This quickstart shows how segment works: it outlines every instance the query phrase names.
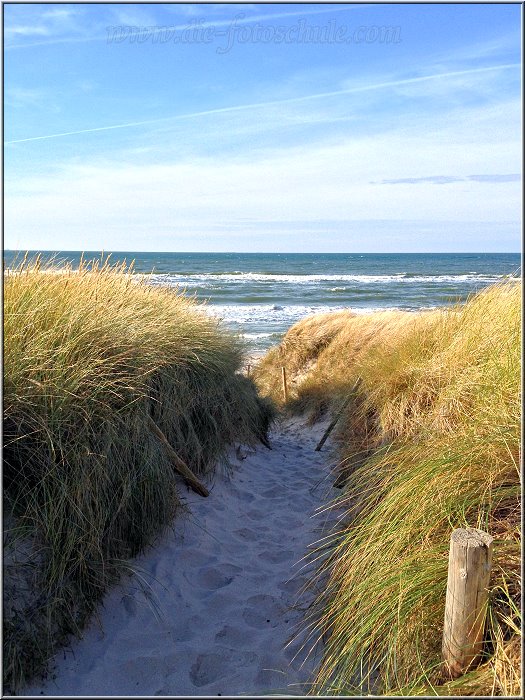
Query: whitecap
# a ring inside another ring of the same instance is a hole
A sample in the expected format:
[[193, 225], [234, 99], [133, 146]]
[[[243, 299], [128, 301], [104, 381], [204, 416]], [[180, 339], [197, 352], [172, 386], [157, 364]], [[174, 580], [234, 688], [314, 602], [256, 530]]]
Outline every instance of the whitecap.
[[154, 284], [163, 284], [172, 286], [203, 286], [211, 284], [235, 283], [240, 285], [254, 283], [279, 283], [299, 285], [304, 284], [313, 284], [325, 282], [340, 283], [374, 284], [382, 284], [397, 283], [402, 284], [437, 283], [492, 282], [502, 279], [503, 275], [491, 275], [480, 273], [471, 273], [436, 275], [415, 275], [411, 276], [404, 273], [377, 275], [351, 274], [330, 274], [296, 275], [255, 273], [250, 272], [237, 274], [227, 273], [182, 274], [154, 273], [142, 276]]

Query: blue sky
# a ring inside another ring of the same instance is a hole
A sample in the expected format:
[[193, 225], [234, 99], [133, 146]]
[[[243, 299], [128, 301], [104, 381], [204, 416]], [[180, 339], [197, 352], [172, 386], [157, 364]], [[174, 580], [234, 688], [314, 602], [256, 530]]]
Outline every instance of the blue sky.
[[520, 5], [323, 5], [319, 4], [155, 5], [32, 4], [4, 6], [5, 247], [18, 249], [170, 251], [362, 252], [520, 251], [521, 191]]

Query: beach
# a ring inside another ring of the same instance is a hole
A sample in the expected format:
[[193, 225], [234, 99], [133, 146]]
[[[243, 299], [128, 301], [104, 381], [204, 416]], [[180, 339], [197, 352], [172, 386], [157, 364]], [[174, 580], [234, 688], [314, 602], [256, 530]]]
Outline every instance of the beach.
[[316, 590], [301, 591], [311, 578], [315, 565], [303, 560], [311, 545], [333, 526], [334, 512], [315, 512], [336, 495], [330, 474], [331, 457], [328, 443], [320, 453], [313, 450], [327, 424], [323, 421], [310, 428], [297, 418], [284, 420], [270, 434], [271, 451], [262, 445], [255, 450], [239, 446], [230, 451], [231, 470], [219, 469], [213, 478], [208, 499], [188, 491], [182, 496], [188, 511], [179, 515], [170, 530], [130, 566], [138, 573], [124, 580], [107, 594], [81, 639], [74, 640], [51, 660], [46, 682], [33, 682], [23, 694], [61, 696], [76, 695], [254, 695], [272, 693], [300, 695], [308, 690], [308, 684], [319, 663], [321, 648], [301, 648], [305, 638], [301, 625]]
[[8, 697], [523, 697], [522, 677], [523, 199], [522, 11], [518, 3], [130, 3], [4, 3], [5, 75], [3, 309], [3, 542], [2, 693]]
[[[346, 308], [306, 317], [285, 331], [284, 341], [263, 354], [260, 346], [239, 342], [247, 327], [234, 335], [214, 319], [213, 306], [176, 292], [179, 288], [106, 264], [59, 271], [30, 263], [6, 276], [6, 373], [8, 383], [6, 458], [8, 526], [3, 570], [9, 574], [6, 626], [9, 689], [25, 695], [77, 696], [202, 696], [355, 692], [381, 690], [420, 695], [444, 683], [440, 665], [447, 550], [451, 527], [484, 525], [496, 537], [493, 612], [486, 630], [496, 658], [511, 659], [503, 671], [491, 658], [476, 670], [475, 687], [480, 693], [496, 683], [502, 695], [512, 695], [519, 682], [514, 629], [519, 591], [519, 411], [520, 283], [499, 269], [491, 274], [498, 282], [454, 307], [431, 306], [431, 294], [420, 308]], [[491, 278], [486, 271], [456, 274], [456, 290]], [[403, 275], [394, 283], [423, 295], [422, 281]], [[281, 281], [275, 270], [265, 282], [268, 294], [278, 294]], [[320, 282], [305, 273], [297, 294]], [[367, 284], [393, 285], [381, 275], [369, 274]], [[337, 420], [337, 426], [320, 453], [315, 447]], [[72, 430], [82, 413], [88, 431]], [[26, 425], [46, 425], [46, 431], [27, 432]], [[40, 367], [54, 347], [54, 363]], [[501, 628], [509, 630], [509, 638], [497, 637]], [[20, 308], [31, 316], [21, 324]], [[29, 587], [21, 597], [19, 581]], [[427, 640], [422, 657], [419, 639]]]

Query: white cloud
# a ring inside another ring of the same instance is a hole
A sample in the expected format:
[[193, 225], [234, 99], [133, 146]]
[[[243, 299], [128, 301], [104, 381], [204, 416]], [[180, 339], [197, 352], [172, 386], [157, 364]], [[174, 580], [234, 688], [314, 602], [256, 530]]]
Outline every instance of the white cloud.
[[[480, 61], [497, 56], [501, 56], [510, 51], [514, 53], [519, 51], [520, 43], [520, 35], [517, 22], [516, 24], [516, 31], [492, 37], [483, 41], [465, 43], [455, 48], [448, 48], [446, 55], [441, 54], [433, 56], [433, 60], [445, 60], [449, 62], [469, 62], [479, 65]], [[428, 57], [432, 61], [432, 55]]]
[[37, 25], [6, 25], [4, 32], [6, 38], [15, 37], [13, 38], [28, 36], [48, 36], [50, 33], [50, 28], [42, 24]]
[[[463, 125], [445, 125], [425, 133], [401, 130], [372, 137], [346, 138], [333, 142], [259, 151], [218, 158], [194, 158], [155, 164], [147, 161], [147, 154], [137, 153], [134, 163], [108, 160], [65, 166], [54, 176], [25, 178], [10, 182], [6, 192], [6, 243], [16, 240], [21, 247], [55, 247], [58, 233], [72, 240], [69, 247], [75, 248], [74, 241], [106, 237], [105, 249], [115, 248], [116, 240], [143, 241], [143, 249], [152, 238], [158, 242], [193, 232], [194, 243], [206, 249], [206, 238], [217, 234], [219, 224], [224, 242], [248, 220], [261, 235], [275, 236], [274, 222], [292, 220], [306, 228], [321, 220], [327, 225], [381, 219], [400, 222], [414, 219], [432, 226], [451, 221], [468, 225], [474, 222], [519, 222], [521, 210], [520, 182], [498, 182], [458, 181], [439, 188], [430, 182], [381, 188], [370, 181], [448, 173], [466, 178], [473, 173], [501, 173], [520, 172], [519, 151], [511, 126], [502, 113], [497, 144], [486, 140], [483, 119], [479, 115], [476, 134], [468, 117]], [[33, 239], [38, 230], [39, 244]]]
[[[22, 41], [23, 29], [27, 30], [27, 35], [38, 33], [37, 25], [19, 26], [18, 36], [16, 32], [16, 25], [10, 28], [6, 20], [5, 36], [15, 40], [6, 43], [5, 49], [19, 49], [56, 44], [89, 42], [94, 41], [107, 41], [107, 25], [116, 25], [153, 28], [158, 25], [159, 31], [166, 31], [166, 22], [158, 23], [154, 3], [145, 9], [146, 5], [122, 5], [109, 6], [106, 14], [90, 14], [88, 7], [68, 12], [53, 12], [41, 13], [39, 17], [40, 29], [50, 38], [40, 41]], [[360, 6], [350, 6], [308, 9], [301, 5], [301, 10], [291, 10], [261, 14], [260, 7], [255, 6], [260, 13], [256, 14], [245, 12], [245, 7], [235, 7], [231, 4], [228, 18], [214, 17], [212, 11], [210, 20], [204, 15], [203, 27], [230, 27], [234, 18], [236, 26], [282, 18], [305, 17], [315, 15], [339, 13], [359, 9]], [[194, 16], [190, 16], [184, 24], [169, 25], [170, 29], [179, 31], [187, 28]], [[203, 8], [211, 8], [203, 4]]]
[[169, 11], [175, 14], [190, 17], [190, 18], [201, 17], [205, 14], [213, 15], [220, 14], [227, 14], [233, 12], [250, 11], [258, 9], [256, 4], [247, 4], [239, 1], [235, 1], [229, 4], [223, 3], [215, 3], [211, 4], [197, 3], [180, 3], [166, 6]]
[[[206, 240], [236, 241], [249, 227], [252, 238], [269, 236], [265, 249], [278, 249], [279, 240], [295, 235], [295, 248], [300, 250], [305, 231], [309, 236], [322, 221], [324, 232], [372, 230], [374, 221], [389, 221], [400, 243], [406, 222], [418, 222], [411, 235], [427, 228], [439, 248], [440, 230], [451, 232], [450, 221], [473, 232], [514, 226], [518, 235], [521, 212], [520, 184], [496, 177], [521, 172], [520, 100], [503, 100], [510, 83], [519, 73], [517, 64], [499, 60], [500, 65], [467, 67], [445, 62], [419, 67], [420, 75], [395, 74], [342, 79], [339, 69], [323, 83], [321, 71], [310, 84], [305, 76], [297, 75], [294, 84], [282, 83], [282, 93], [258, 90], [256, 99], [246, 94], [245, 103], [184, 114], [151, 120], [125, 115], [121, 123], [103, 123], [84, 130], [72, 127], [62, 133], [29, 134], [10, 143], [5, 195], [5, 245], [24, 248], [169, 248], [174, 236], [187, 245], [207, 249]], [[152, 24], [148, 6], [142, 15], [125, 14], [126, 7], [111, 19], [133, 24]], [[6, 97], [30, 103], [38, 97], [35, 91], [19, 89]], [[380, 187], [371, 183], [409, 179], [417, 182]], [[438, 188], [431, 179], [437, 175], [453, 180]], [[78, 90], [89, 91], [97, 85], [78, 81]], [[77, 161], [65, 159], [73, 143]], [[96, 28], [93, 23], [84, 27], [89, 39]], [[74, 21], [64, 14], [48, 21]], [[228, 21], [217, 17], [215, 24], [221, 27]], [[473, 176], [490, 175], [493, 181]]]
[[25, 88], [18, 86], [14, 86], [12, 87], [6, 88], [5, 97], [6, 104], [12, 106], [31, 106], [40, 103], [46, 97], [46, 93], [44, 90], [37, 88]]
[[42, 13], [41, 17], [46, 19], [55, 20], [63, 20], [68, 19], [76, 15], [76, 11], [71, 7], [61, 7], [59, 8], [55, 8], [51, 10], [47, 10]]
[[[45, 9], [47, 5], [27, 5], [29, 6], [20, 5], [16, 6], [16, 14], [7, 14], [4, 19], [4, 31], [6, 40], [5, 49], [23, 46], [32, 46], [62, 41], [65, 35], [84, 35], [89, 28], [89, 16], [85, 15], [81, 7], [76, 6], [58, 7], [51, 9]], [[30, 41], [39, 37], [46, 38], [40, 41]]]
[[154, 7], [153, 11], [149, 11], [144, 5], [118, 5], [110, 7], [110, 11], [112, 16], [112, 21], [117, 24], [136, 26], [142, 27], [154, 25], [155, 23], [155, 18]]

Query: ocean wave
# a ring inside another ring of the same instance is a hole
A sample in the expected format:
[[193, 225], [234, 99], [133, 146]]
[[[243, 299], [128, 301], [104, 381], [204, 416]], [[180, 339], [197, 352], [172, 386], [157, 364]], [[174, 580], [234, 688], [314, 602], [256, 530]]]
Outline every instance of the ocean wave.
[[202, 307], [206, 312], [231, 324], [247, 325], [264, 324], [267, 328], [269, 325], [286, 327], [300, 319], [315, 314], [335, 312], [345, 310], [357, 314], [368, 314], [383, 311], [394, 311], [398, 310], [411, 311], [434, 308], [434, 306], [419, 306], [412, 308], [403, 308], [393, 305], [366, 307], [354, 307], [342, 305], [298, 305], [294, 304], [284, 305], [275, 309], [275, 305], [267, 304], [248, 305], [242, 304], [207, 304]]
[[342, 310], [347, 307], [341, 306], [301, 305], [285, 305], [277, 307], [273, 304], [209, 304], [203, 306], [207, 313], [223, 319], [228, 322], [242, 324], [258, 323], [289, 324], [307, 315]]
[[282, 336], [282, 333], [274, 333], [261, 332], [257, 333], [242, 333], [243, 337], [252, 339], [269, 338], [273, 337], [277, 338]]
[[[202, 286], [203, 284], [232, 283], [248, 284], [256, 282], [278, 282], [288, 284], [307, 284], [327, 282], [336, 283], [350, 282], [362, 284], [415, 283], [434, 283], [495, 282], [509, 276], [503, 275], [489, 275], [481, 273], [470, 273], [438, 275], [425, 275], [410, 273], [401, 273], [380, 275], [348, 274], [282, 274], [242, 273], [233, 273], [174, 274], [168, 273], [141, 275], [153, 284], [161, 284], [183, 286]], [[332, 291], [341, 291], [336, 288]]]

